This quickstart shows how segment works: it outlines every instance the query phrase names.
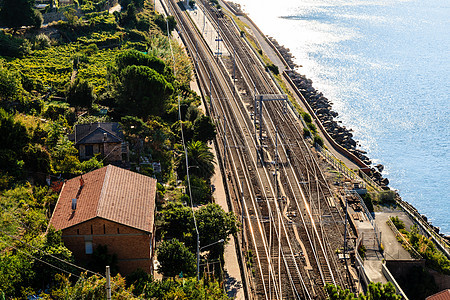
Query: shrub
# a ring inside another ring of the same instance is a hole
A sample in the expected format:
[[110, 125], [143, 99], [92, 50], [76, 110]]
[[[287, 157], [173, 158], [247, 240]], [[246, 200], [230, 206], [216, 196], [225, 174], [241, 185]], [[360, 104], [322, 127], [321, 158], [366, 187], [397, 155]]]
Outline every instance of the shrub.
[[302, 112], [301, 115], [303, 119], [305, 122], [306, 123], [311, 123], [312, 121], [311, 117], [308, 113], [304, 112]]
[[370, 212], [374, 212], [374, 209], [372, 199], [370, 194], [368, 193], [364, 193], [366, 194], [361, 195], [361, 197], [363, 200], [367, 208]]
[[384, 202], [385, 203], [390, 202], [394, 202], [395, 200], [395, 192], [391, 190], [386, 190], [388, 191], [383, 191], [379, 193], [379, 198], [380, 202]]
[[366, 255], [367, 254], [365, 254], [367, 250], [365, 246], [363, 244], [360, 244], [359, 248], [358, 246], [358, 253], [361, 257], [362, 258], [364, 259]]
[[40, 35], [36, 36], [34, 44], [34, 49], [38, 50], [42, 50], [51, 47], [51, 43], [50, 39], [47, 35], [43, 34], [38, 34]]
[[[205, 204], [211, 202], [212, 195], [209, 183], [204, 179], [191, 174], [190, 179], [190, 184], [192, 197], [193, 202], [197, 204]], [[183, 183], [185, 185], [187, 192], [189, 188], [187, 180], [187, 178]]]
[[[280, 74], [279, 73], [279, 69], [278, 66], [277, 66], [272, 63], [269, 64], [268, 65], [267, 63], [266, 68], [272, 72], [276, 75]], [[261, 53], [259, 54], [262, 54], [262, 52], [260, 49]]]
[[311, 132], [315, 133], [317, 132], [317, 128], [316, 128], [315, 124], [311, 123], [307, 123], [307, 125]]
[[399, 219], [398, 216], [394, 216], [396, 217], [390, 217], [390, 219], [393, 223], [395, 227], [399, 230], [405, 229], [405, 225], [404, 222]]
[[29, 41], [25, 39], [16, 38], [11, 35], [4, 32], [0, 30], [0, 55], [2, 56], [19, 57], [23, 57], [31, 52], [31, 45]]
[[313, 141], [314, 145], [319, 145], [321, 147], [325, 146], [324, 145], [323, 139], [320, 136], [316, 135], [315, 134], [314, 139]]
[[310, 137], [311, 135], [311, 133], [309, 129], [304, 127], [303, 130], [303, 136], [306, 137]]

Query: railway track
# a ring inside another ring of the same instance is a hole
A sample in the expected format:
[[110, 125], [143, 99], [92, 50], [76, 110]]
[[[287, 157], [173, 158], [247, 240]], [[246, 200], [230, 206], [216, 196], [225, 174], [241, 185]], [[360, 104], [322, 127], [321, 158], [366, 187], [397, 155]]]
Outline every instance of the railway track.
[[[264, 139], [257, 138], [256, 115], [252, 116], [256, 94], [280, 94], [275, 85], [253, 52], [240, 37], [236, 28], [229, 19], [217, 17], [207, 3], [198, 3], [210, 20], [215, 23], [229, 53], [234, 53], [233, 71], [224, 59], [216, 59], [213, 53], [201, 36], [180, 4], [170, 0], [166, 2], [171, 14], [175, 16], [180, 34], [194, 63], [195, 71], [204, 95], [209, 95], [209, 113], [216, 122], [219, 136], [218, 143], [222, 159], [222, 166], [230, 183], [230, 193], [236, 212], [244, 218], [242, 244], [254, 258], [250, 270], [252, 295], [259, 299], [302, 299], [325, 298], [323, 287], [326, 283], [338, 284], [344, 287], [353, 287], [342, 262], [337, 259], [336, 252], [343, 244], [344, 223], [342, 213], [322, 171], [316, 156], [303, 136], [299, 120], [278, 101], [264, 103], [259, 106], [264, 121], [257, 124], [264, 132]], [[247, 261], [251, 261], [248, 254]]]

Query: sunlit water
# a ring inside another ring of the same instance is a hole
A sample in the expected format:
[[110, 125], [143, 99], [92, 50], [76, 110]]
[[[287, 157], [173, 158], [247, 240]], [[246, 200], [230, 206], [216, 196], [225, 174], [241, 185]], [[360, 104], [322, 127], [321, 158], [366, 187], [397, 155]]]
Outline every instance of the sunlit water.
[[314, 81], [314, 86], [333, 102], [333, 107], [346, 127], [354, 129], [354, 136], [374, 163], [382, 163], [385, 167], [383, 174], [389, 178], [391, 187], [399, 190], [403, 199], [411, 203], [435, 225], [441, 227], [442, 232], [450, 234], [450, 174], [449, 169], [450, 109], [449, 92], [450, 58], [450, 0], [411, 1], [305, 0], [233, 0], [238, 2], [265, 34], [275, 37], [279, 43], [291, 49], [300, 72]]

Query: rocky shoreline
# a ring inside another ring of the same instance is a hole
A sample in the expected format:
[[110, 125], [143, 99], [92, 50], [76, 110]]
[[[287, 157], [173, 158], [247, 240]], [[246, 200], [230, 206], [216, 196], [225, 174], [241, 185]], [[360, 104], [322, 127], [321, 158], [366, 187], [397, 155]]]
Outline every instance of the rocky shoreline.
[[[352, 130], [340, 124], [342, 122], [333, 120], [339, 115], [331, 108], [333, 103], [313, 87], [313, 81], [305, 76], [298, 73], [294, 69], [298, 67], [294, 62], [294, 58], [289, 49], [281, 45], [273, 37], [267, 37], [270, 41], [277, 49], [291, 69], [286, 71], [287, 74], [304, 97], [330, 136], [341, 146], [356, 156], [368, 166], [370, 167], [370, 171], [368, 175], [381, 187], [389, 191], [389, 180], [383, 177], [381, 173], [385, 167], [382, 164], [372, 165], [372, 162], [365, 151], [358, 149], [358, 143], [353, 138]], [[450, 236], [446, 236], [439, 232], [439, 227], [435, 227], [430, 223], [425, 215], [421, 215], [412, 205], [408, 204], [411, 208], [417, 212], [419, 218], [431, 227], [433, 231], [445, 239], [450, 243]], [[402, 201], [400, 196], [396, 194], [400, 201]]]
[[339, 115], [332, 108], [333, 103], [320, 92], [313, 87], [313, 81], [305, 76], [300, 74], [294, 70], [297, 66], [294, 62], [294, 58], [289, 49], [282, 46], [272, 37], [267, 37], [277, 49], [291, 69], [286, 71], [287, 74], [304, 97], [330, 136], [341, 146], [356, 156], [370, 168], [369, 176], [379, 185], [384, 188], [388, 189], [389, 180], [380, 175], [384, 168], [384, 166], [380, 164], [372, 166], [372, 161], [366, 156], [366, 152], [357, 148], [358, 144], [353, 138], [352, 129], [349, 129], [342, 125], [340, 121], [333, 120]]

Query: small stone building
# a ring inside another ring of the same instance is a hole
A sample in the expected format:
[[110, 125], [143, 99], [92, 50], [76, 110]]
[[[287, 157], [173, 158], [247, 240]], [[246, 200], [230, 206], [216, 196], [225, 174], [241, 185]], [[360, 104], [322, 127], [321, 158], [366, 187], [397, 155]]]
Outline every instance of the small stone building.
[[81, 124], [75, 125], [73, 134], [69, 135], [69, 140], [72, 141], [79, 152], [80, 159], [84, 160], [92, 158], [95, 154], [100, 154], [104, 157], [104, 162], [116, 163], [126, 161], [128, 161], [128, 147], [124, 139], [122, 131], [118, 123], [116, 122], [97, 122], [99, 123]]
[[156, 179], [152, 178], [111, 165], [107, 166], [69, 180], [64, 183], [57, 203], [50, 221], [50, 226], [62, 231], [62, 237], [65, 244], [73, 253], [76, 261], [80, 263], [87, 263], [91, 260], [94, 249], [99, 245], [106, 245], [109, 254], [117, 254], [119, 272], [123, 275], [127, 275], [140, 268], [149, 273], [153, 273], [155, 197], [156, 197]]

